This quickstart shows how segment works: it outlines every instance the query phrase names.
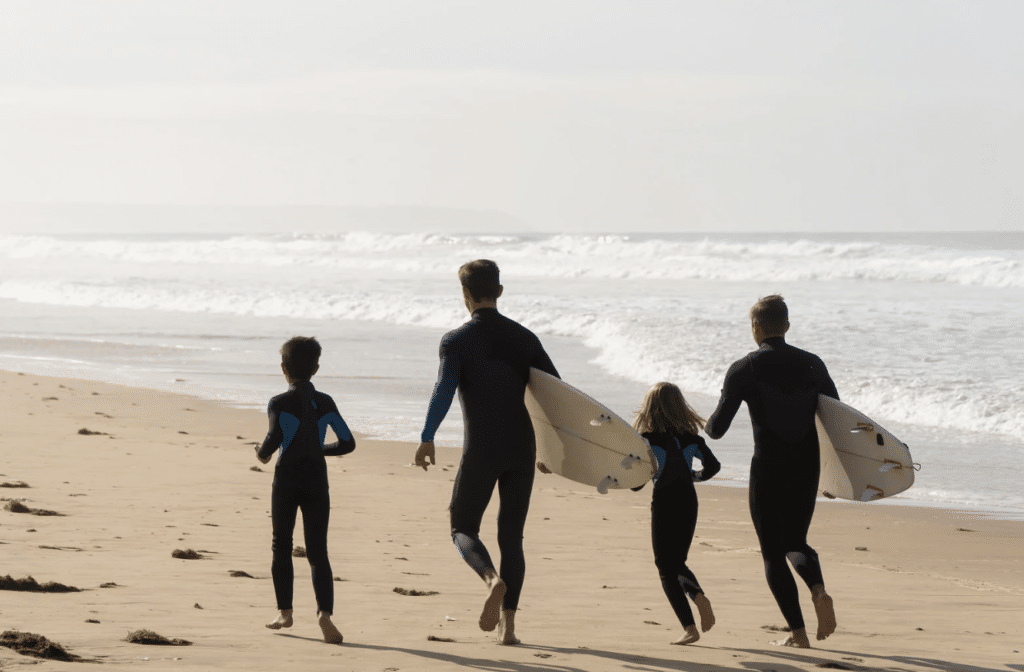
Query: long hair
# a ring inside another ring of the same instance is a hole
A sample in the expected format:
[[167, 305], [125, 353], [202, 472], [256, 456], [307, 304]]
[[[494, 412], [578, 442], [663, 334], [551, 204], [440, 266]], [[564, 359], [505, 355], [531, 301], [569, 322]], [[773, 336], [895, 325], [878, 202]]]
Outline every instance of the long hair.
[[687, 403], [678, 387], [670, 382], [658, 382], [646, 393], [641, 408], [637, 413], [633, 426], [638, 433], [650, 432], [659, 433], [696, 434], [704, 428], [705, 420]]

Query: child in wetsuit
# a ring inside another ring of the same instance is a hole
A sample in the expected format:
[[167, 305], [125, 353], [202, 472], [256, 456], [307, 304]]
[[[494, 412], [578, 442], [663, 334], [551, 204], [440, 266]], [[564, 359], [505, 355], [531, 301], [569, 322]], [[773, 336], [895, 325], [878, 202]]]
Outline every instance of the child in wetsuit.
[[[342, 643], [343, 637], [331, 620], [334, 598], [333, 575], [327, 553], [327, 536], [330, 508], [326, 455], [346, 455], [355, 449], [354, 438], [330, 396], [315, 390], [310, 380], [319, 368], [320, 344], [313, 337], [293, 337], [281, 347], [282, 370], [289, 385], [288, 391], [271, 399], [268, 407], [269, 431], [261, 446], [256, 449], [258, 459], [265, 465], [280, 448], [273, 481], [271, 507], [273, 536], [272, 545], [272, 573], [279, 616], [265, 627], [275, 630], [292, 626], [293, 567], [292, 562], [292, 540], [297, 510], [301, 508], [306, 548], [318, 610], [318, 620], [326, 643]], [[326, 428], [332, 428], [339, 441], [325, 445]]]
[[[702, 631], [707, 631], [714, 625], [715, 619], [710, 602], [686, 562], [696, 526], [698, 503], [694, 482], [710, 479], [720, 470], [720, 464], [697, 432], [704, 427], [704, 420], [687, 403], [678, 387], [672, 383], [660, 382], [648, 391], [633, 426], [650, 444], [657, 463], [651, 507], [651, 523], [654, 557], [665, 593], [686, 633], [671, 643], [683, 645], [697, 641], [700, 637], [687, 597], [694, 601], [700, 614]], [[694, 456], [702, 462], [702, 468], [699, 472], [691, 469]]]

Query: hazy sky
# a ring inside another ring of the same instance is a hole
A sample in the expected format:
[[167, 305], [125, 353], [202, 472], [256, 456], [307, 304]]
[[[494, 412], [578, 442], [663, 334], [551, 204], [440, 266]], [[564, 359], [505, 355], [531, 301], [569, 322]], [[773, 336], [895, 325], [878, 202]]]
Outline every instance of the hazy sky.
[[107, 203], [221, 205], [419, 206], [504, 212], [533, 229], [564, 231], [1024, 230], [1024, 2], [860, 1], [671, 2], [654, 0], [298, 1], [0, 0], [0, 203]]

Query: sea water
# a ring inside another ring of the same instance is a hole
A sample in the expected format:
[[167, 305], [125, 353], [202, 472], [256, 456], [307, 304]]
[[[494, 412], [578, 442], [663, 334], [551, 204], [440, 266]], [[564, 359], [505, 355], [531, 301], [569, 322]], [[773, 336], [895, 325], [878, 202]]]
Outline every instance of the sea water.
[[[788, 341], [823, 358], [844, 401], [861, 410], [904, 440], [921, 466], [915, 486], [894, 501], [989, 510], [1005, 517], [1024, 517], [1024, 248], [1021, 233], [846, 234], [468, 235], [343, 233], [230, 236], [0, 236], [0, 368], [86, 378], [186, 392], [257, 408], [285, 387], [279, 372], [278, 346], [292, 334], [317, 335], [326, 350], [316, 385], [334, 396], [355, 431], [378, 437], [417, 442], [437, 368], [437, 345], [442, 334], [468, 319], [455, 274], [461, 263], [488, 257], [500, 264], [505, 291], [499, 310], [538, 333], [564, 378], [630, 420], [648, 386], [661, 379], [676, 382], [704, 415], [713, 411], [728, 365], [754, 348], [747, 312], [757, 297], [780, 292], [791, 308]], [[749, 426], [741, 417], [723, 445], [721, 482], [745, 483], [750, 456]], [[456, 403], [437, 436], [439, 443], [460, 444], [461, 418]]]

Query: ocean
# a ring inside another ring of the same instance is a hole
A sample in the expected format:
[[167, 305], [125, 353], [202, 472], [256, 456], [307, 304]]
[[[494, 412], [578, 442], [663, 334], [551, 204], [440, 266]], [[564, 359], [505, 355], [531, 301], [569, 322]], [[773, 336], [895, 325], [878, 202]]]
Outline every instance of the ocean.
[[[455, 272], [464, 261], [488, 257], [500, 264], [505, 291], [498, 309], [538, 333], [564, 378], [630, 420], [648, 386], [662, 379], [676, 382], [704, 415], [712, 412], [728, 365], [754, 348], [746, 312], [758, 297], [779, 292], [791, 307], [789, 342], [823, 357], [844, 401], [868, 414], [906, 442], [921, 467], [914, 488], [886, 502], [986, 511], [1001, 518], [1024, 519], [1024, 233], [540, 235], [339, 234], [226, 235], [0, 236], [0, 368], [180, 391], [241, 406], [261, 407], [285, 386], [279, 371], [278, 346], [292, 335], [316, 335], [325, 347], [316, 386], [334, 396], [351, 427], [373, 437], [417, 442], [436, 372], [439, 337], [468, 319]], [[718, 482], [744, 485], [751, 452], [749, 423], [741, 417], [716, 451], [724, 466]], [[436, 438], [440, 444], [460, 445], [462, 422], [456, 403]]]

